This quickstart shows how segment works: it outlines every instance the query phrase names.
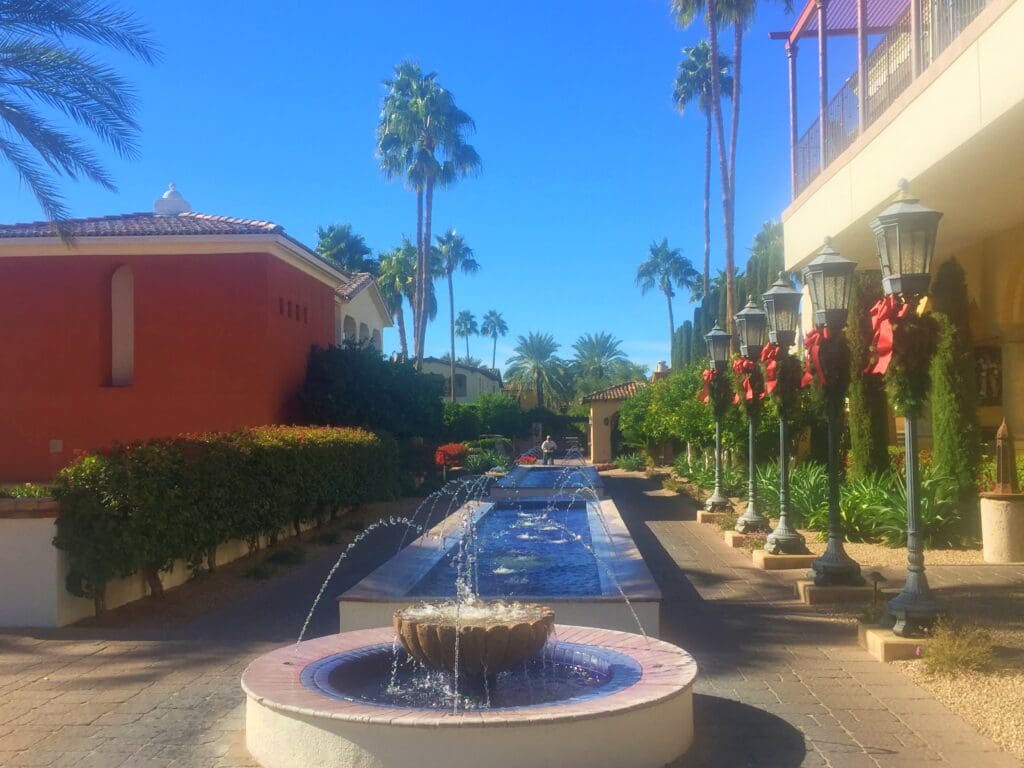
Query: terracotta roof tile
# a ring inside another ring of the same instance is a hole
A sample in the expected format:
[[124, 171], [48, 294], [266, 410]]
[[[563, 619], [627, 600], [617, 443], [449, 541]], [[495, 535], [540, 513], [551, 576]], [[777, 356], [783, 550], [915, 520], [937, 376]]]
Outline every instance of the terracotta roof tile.
[[336, 293], [348, 302], [359, 293], [373, 283], [375, 279], [371, 273], [365, 272], [350, 274], [345, 273], [345, 279], [339, 286]]
[[[189, 212], [173, 215], [161, 215], [145, 212], [109, 216], [73, 219], [66, 222], [72, 237], [164, 236], [245, 235], [283, 234], [283, 227], [271, 222]], [[0, 225], [0, 239], [57, 237], [57, 230], [52, 222], [38, 222]]]
[[637, 380], [622, 384], [614, 385], [603, 390], [586, 395], [582, 402], [607, 401], [621, 401], [633, 396], [641, 389], [646, 386], [647, 381]]

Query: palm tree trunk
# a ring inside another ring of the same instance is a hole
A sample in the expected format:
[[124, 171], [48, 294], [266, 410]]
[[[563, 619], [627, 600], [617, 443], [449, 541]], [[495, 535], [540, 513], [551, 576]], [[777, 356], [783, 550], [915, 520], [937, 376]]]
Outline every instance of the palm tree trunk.
[[425, 282], [426, 276], [424, 268], [423, 227], [424, 192], [422, 187], [417, 187], [417, 220], [416, 224], [417, 262], [415, 277], [413, 312], [413, 352], [415, 359], [416, 370], [420, 370], [422, 363], [422, 351], [420, 341], [420, 328], [424, 321], [425, 309]]
[[744, 34], [742, 24], [737, 21], [734, 25], [733, 80], [733, 86], [731, 98], [731, 126], [729, 160], [730, 185], [731, 205], [735, 211], [735, 193], [736, 159], [740, 110], [741, 86], [741, 67], [743, 38]]
[[712, 116], [710, 111], [705, 114], [706, 120], [705, 143], [704, 205], [704, 251], [703, 274], [703, 295], [708, 296], [710, 289], [710, 253], [711, 249], [710, 232], [710, 200], [712, 129]]
[[[395, 318], [398, 328], [402, 361], [404, 362], [408, 360], [408, 349], [405, 324], [404, 313], [400, 302], [395, 312]], [[401, 296], [399, 300], [401, 301]]]
[[667, 298], [670, 333], [669, 359], [671, 359], [671, 355], [674, 347], [674, 338], [675, 330], [673, 310], [671, 299], [671, 290], [665, 290], [666, 300]]
[[541, 371], [538, 369], [535, 373], [535, 389], [537, 397], [537, 408], [544, 408], [544, 400], [543, 383]]
[[426, 282], [433, 279], [430, 273], [431, 230], [434, 187], [434, 178], [428, 178], [426, 183], [423, 228], [423, 318], [419, 330], [418, 346], [419, 345], [418, 367], [421, 367], [424, 350], [427, 321], [426, 312], [427, 305], [426, 296]]
[[496, 368], [496, 347], [498, 336], [494, 334], [493, 338], [492, 359], [492, 367], [491, 365], [492, 370]]
[[450, 398], [452, 403], [456, 402], [455, 383], [455, 320], [453, 290], [453, 280], [452, 273], [449, 271], [447, 275], [450, 309]]
[[735, 311], [735, 279], [733, 229], [731, 201], [730, 173], [726, 149], [721, 97], [720, 71], [717, 65], [719, 58], [717, 6], [716, 0], [707, 0], [707, 21], [711, 59], [714, 64], [711, 68], [712, 100], [712, 107], [718, 139], [719, 158], [722, 192], [723, 219], [726, 283], [726, 295], [725, 316], [727, 327], [732, 328]]
[[466, 351], [467, 353], [466, 355], [467, 361], [470, 357], [469, 336], [469, 334], [468, 333], [465, 338], [466, 342]]

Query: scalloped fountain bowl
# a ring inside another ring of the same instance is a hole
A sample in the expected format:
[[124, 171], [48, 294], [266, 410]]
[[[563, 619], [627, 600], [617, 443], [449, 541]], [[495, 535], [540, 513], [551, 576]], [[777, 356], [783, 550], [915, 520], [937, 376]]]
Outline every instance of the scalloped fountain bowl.
[[[473, 676], [492, 675], [517, 667], [541, 652], [554, 625], [555, 614], [550, 607], [500, 601], [478, 601], [467, 605], [451, 601], [440, 603], [423, 602], [395, 611], [393, 617], [393, 627], [406, 652], [422, 665], [431, 669], [454, 671]], [[456, 653], [456, 634], [458, 638], [458, 653]]]
[[243, 674], [242, 685], [247, 697], [246, 740], [250, 753], [266, 768], [415, 767], [475, 768], [484, 762], [491, 768], [579, 767], [657, 768], [673, 761], [689, 748], [693, 739], [692, 686], [697, 673], [696, 661], [682, 649], [661, 641], [617, 631], [558, 625], [540, 654], [488, 678], [487, 690], [455, 695], [450, 688], [451, 674], [414, 665], [389, 628], [345, 632], [278, 649], [254, 660]]

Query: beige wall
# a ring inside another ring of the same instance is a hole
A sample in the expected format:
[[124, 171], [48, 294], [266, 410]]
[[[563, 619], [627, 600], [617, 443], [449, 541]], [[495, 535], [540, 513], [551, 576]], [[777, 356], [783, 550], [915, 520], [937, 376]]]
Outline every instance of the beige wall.
[[348, 341], [370, 341], [376, 343], [376, 339], [380, 339], [379, 351], [383, 351], [383, 330], [390, 319], [382, 317], [380, 310], [371, 294], [373, 286], [358, 293], [349, 303], [341, 299], [336, 300], [335, 319], [336, 341], [340, 343], [348, 337]]
[[618, 413], [622, 405], [622, 401], [596, 401], [590, 403], [590, 422], [589, 426], [590, 458], [591, 463], [607, 463], [612, 461], [612, 450], [611, 437], [614, 423], [613, 416]]
[[[476, 370], [464, 367], [456, 364], [456, 375], [464, 375], [466, 379], [466, 394], [457, 396], [456, 403], [470, 403], [474, 401], [481, 395], [487, 393], [500, 393], [501, 386], [498, 380], [487, 376]], [[444, 399], [448, 400], [450, 391], [448, 381], [450, 374], [450, 364], [431, 360], [424, 360], [422, 367], [423, 372], [440, 375], [445, 379], [444, 392]]]

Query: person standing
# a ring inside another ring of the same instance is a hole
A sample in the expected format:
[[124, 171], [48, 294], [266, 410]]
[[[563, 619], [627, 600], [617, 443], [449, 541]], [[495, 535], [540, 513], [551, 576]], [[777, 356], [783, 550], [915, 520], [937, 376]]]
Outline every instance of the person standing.
[[542, 455], [542, 465], [553, 465], [554, 457], [554, 453], [557, 449], [557, 444], [552, 439], [549, 434], [541, 445]]

